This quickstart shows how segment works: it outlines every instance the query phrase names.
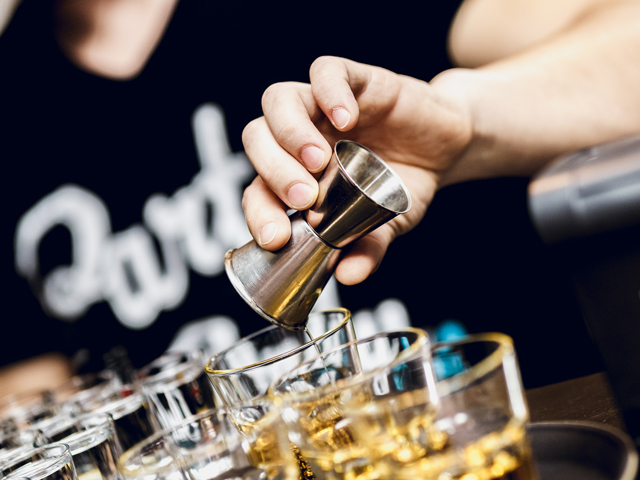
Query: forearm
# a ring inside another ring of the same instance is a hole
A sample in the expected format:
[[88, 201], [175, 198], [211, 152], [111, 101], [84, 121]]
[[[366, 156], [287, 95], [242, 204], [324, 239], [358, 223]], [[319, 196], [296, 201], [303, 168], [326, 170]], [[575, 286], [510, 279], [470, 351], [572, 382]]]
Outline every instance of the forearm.
[[455, 69], [442, 73], [431, 82], [435, 91], [449, 98], [455, 98], [469, 114], [473, 127], [473, 137], [469, 146], [442, 178], [442, 185], [473, 179], [509, 175], [530, 175], [551, 159], [563, 153], [640, 131], [640, 2], [617, 2], [591, 12], [574, 23], [572, 27], [526, 51], [474, 70]]

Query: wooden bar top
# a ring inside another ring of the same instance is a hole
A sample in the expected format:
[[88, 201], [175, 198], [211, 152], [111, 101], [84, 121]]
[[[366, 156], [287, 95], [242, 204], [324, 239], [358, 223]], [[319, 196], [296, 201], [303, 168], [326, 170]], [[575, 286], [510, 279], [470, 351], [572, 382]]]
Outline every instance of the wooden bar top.
[[618, 407], [611, 392], [608, 381], [604, 373], [598, 373], [591, 375], [533, 389], [527, 390], [526, 395], [530, 411], [531, 422], [559, 421], [565, 420], [597, 422], [610, 425], [624, 430], [624, 424]]

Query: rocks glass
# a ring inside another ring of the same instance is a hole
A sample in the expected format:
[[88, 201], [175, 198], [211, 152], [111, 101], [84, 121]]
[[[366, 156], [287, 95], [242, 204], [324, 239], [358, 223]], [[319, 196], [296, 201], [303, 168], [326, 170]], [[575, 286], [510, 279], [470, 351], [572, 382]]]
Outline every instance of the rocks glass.
[[290, 441], [299, 448], [300, 453], [317, 479], [395, 478], [395, 471], [387, 467], [387, 459], [399, 457], [405, 460], [423, 454], [421, 443], [428, 443], [436, 413], [435, 379], [432, 368], [430, 348], [426, 332], [412, 327], [401, 330], [382, 333], [347, 344], [327, 352], [299, 366], [276, 381], [269, 390], [269, 397], [277, 407], [288, 428]]
[[267, 477], [280, 480], [293, 480], [297, 477], [295, 467], [292, 462], [287, 469], [267, 472], [255, 466], [243, 444], [244, 438], [231, 422], [225, 409], [214, 409], [184, 420], [178, 425], [157, 433], [132, 448], [123, 454], [118, 463], [118, 468], [124, 480], [208, 480], [219, 479], [256, 480]]

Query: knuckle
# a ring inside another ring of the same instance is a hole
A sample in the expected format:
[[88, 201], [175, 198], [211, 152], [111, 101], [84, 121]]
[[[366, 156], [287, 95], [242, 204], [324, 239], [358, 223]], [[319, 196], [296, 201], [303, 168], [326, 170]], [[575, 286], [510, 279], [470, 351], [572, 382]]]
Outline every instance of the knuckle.
[[336, 57], [325, 55], [317, 58], [311, 63], [310, 71], [320, 71], [330, 64], [336, 61]]
[[271, 85], [264, 91], [262, 96], [261, 103], [263, 110], [267, 109], [269, 106], [275, 102], [291, 88], [291, 82], [279, 82]]
[[244, 128], [242, 132], [242, 141], [245, 146], [250, 143], [252, 139], [260, 128], [263, 122], [263, 117], [253, 120], [247, 124]]

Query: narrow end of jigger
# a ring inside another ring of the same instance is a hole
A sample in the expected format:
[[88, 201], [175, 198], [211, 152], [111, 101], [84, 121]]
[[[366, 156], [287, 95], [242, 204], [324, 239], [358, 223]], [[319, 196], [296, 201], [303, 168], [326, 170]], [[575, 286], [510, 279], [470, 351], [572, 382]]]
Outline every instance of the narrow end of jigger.
[[255, 312], [268, 321], [277, 326], [289, 330], [303, 330], [307, 324], [295, 325], [286, 324], [266, 313], [253, 299], [234, 270], [233, 265], [233, 256], [237, 249], [231, 249], [225, 253], [224, 264], [226, 273], [231, 283], [237, 292], [241, 297]]

